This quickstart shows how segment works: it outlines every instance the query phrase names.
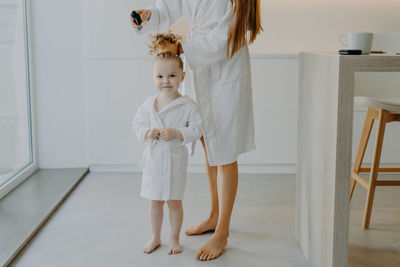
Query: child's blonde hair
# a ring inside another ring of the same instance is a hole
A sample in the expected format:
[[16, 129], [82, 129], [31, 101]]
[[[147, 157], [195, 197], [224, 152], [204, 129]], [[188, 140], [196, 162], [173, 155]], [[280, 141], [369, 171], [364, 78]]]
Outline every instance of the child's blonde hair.
[[163, 52], [156, 54], [153, 58], [153, 62], [158, 61], [164, 61], [171, 60], [176, 61], [179, 65], [179, 66], [183, 71], [183, 63], [182, 59], [178, 55], [171, 52]]
[[183, 68], [183, 62], [180, 56], [174, 53], [170, 52], [160, 52], [169, 44], [175, 44], [178, 46], [181, 40], [183, 40], [183, 37], [170, 31], [171, 32], [152, 35], [149, 36], [149, 38], [151, 43], [148, 46], [150, 50], [149, 51], [149, 56], [153, 56], [153, 62], [160, 60], [172, 60], [176, 61], [179, 65], [182, 70]]

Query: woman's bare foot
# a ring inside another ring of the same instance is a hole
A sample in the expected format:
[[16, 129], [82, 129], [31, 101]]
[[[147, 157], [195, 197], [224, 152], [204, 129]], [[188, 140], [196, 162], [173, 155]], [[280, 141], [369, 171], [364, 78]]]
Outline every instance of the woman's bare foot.
[[182, 247], [179, 243], [179, 241], [175, 239], [171, 239], [170, 242], [170, 246], [168, 252], [168, 254], [177, 254], [182, 252], [183, 251]]
[[142, 249], [143, 252], [147, 254], [149, 254], [151, 253], [161, 245], [161, 240], [159, 239], [153, 239], [151, 240], [145, 245], [144, 246]]
[[218, 218], [212, 219], [214, 218], [210, 218], [206, 220], [199, 225], [197, 226], [192, 226], [185, 231], [185, 234], [189, 236], [194, 235], [198, 235], [202, 234], [206, 232], [215, 230], [217, 224]]
[[226, 235], [214, 234], [206, 244], [200, 249], [196, 255], [197, 259], [204, 261], [207, 260], [213, 260], [219, 257], [227, 244], [227, 240], [228, 236]]

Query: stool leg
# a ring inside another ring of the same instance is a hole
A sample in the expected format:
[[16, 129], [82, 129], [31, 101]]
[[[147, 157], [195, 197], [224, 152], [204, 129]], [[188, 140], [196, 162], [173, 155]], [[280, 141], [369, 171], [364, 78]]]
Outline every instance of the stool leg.
[[375, 189], [376, 185], [375, 185], [377, 178], [380, 161], [382, 149], [383, 140], [384, 136], [386, 123], [386, 119], [388, 112], [384, 110], [379, 110], [377, 135], [376, 138], [373, 159], [370, 175], [367, 199], [365, 207], [364, 218], [362, 227], [366, 229], [369, 228], [372, 209], [374, 197]]
[[[352, 172], [359, 174], [359, 168], [361, 167], [362, 163], [365, 153], [370, 135], [373, 126], [374, 120], [373, 113], [373, 109], [369, 108], [368, 108], [362, 132], [358, 149], [354, 163]], [[356, 180], [352, 178], [351, 177], [350, 194], [350, 199], [351, 201], [352, 197], [356, 184]]]
[[350, 191], [350, 201], [351, 201], [354, 191], [357, 181], [355, 179], [351, 178]]

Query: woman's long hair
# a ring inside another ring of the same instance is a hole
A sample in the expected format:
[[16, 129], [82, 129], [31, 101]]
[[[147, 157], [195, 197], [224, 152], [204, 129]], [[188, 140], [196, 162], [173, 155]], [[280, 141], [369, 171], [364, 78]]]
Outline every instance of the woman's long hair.
[[262, 29], [261, 23], [260, 6], [260, 0], [230, 0], [233, 6], [233, 13], [231, 18], [230, 25], [228, 32], [227, 47], [227, 53], [229, 58], [233, 56], [241, 48], [246, 44], [247, 38], [247, 32], [249, 32], [249, 43], [253, 43], [258, 35]]

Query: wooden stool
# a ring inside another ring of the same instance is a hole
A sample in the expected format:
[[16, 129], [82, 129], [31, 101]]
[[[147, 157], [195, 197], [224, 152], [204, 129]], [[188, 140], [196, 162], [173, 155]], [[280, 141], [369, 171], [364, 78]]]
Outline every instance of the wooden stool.
[[[391, 99], [389, 100], [366, 97], [355, 97], [355, 102], [368, 107], [367, 113], [363, 128], [359, 145], [351, 175], [350, 196], [351, 201], [355, 186], [357, 182], [368, 191], [362, 227], [366, 229], [369, 228], [375, 189], [376, 186], [400, 186], [400, 180], [377, 180], [378, 172], [400, 172], [400, 167], [383, 167], [379, 166], [386, 123], [396, 121], [400, 121], [400, 99]], [[373, 125], [375, 119], [377, 121], [377, 132], [372, 162], [372, 166], [366, 167], [361, 167], [365, 152]], [[370, 172], [370, 178], [368, 182], [358, 174], [361, 172]]]

